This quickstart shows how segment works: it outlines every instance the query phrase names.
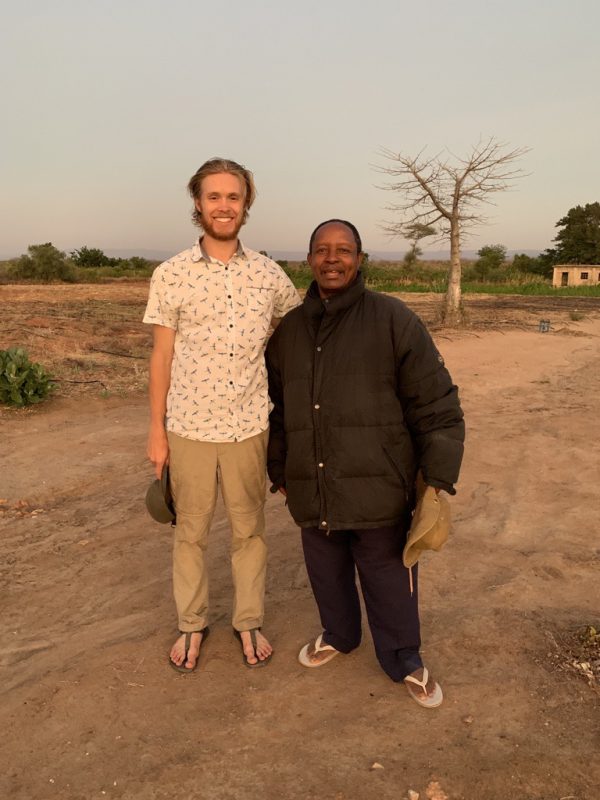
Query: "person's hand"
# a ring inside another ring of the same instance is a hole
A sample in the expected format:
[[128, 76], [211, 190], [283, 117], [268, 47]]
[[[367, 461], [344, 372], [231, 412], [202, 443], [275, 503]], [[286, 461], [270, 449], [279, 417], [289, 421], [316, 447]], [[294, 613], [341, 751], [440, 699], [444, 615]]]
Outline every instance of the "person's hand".
[[164, 465], [168, 463], [169, 457], [169, 448], [167, 436], [164, 427], [159, 428], [151, 428], [149, 433], [147, 447], [147, 456], [154, 466], [156, 478], [160, 479]]

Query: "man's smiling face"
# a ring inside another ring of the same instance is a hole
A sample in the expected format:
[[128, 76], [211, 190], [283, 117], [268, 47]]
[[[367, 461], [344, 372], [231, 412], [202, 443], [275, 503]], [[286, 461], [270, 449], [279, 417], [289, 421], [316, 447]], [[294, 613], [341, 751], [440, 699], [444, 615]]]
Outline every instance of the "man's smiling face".
[[202, 182], [200, 196], [195, 201], [196, 209], [200, 212], [202, 228], [209, 237], [221, 241], [227, 241], [236, 240], [244, 219], [245, 203], [244, 187], [239, 177], [229, 173], [217, 173], [205, 177]]
[[307, 258], [318, 286], [321, 297], [327, 297], [343, 290], [353, 282], [362, 261], [362, 253], [358, 252], [357, 244], [352, 231], [344, 223], [333, 222], [326, 224], [319, 228], [314, 238], [311, 250]]

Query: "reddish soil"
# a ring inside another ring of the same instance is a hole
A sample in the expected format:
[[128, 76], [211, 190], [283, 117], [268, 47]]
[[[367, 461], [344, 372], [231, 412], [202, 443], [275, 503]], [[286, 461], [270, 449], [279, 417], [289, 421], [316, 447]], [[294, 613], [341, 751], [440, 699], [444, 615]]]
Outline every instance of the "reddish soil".
[[[423, 557], [421, 579], [423, 654], [445, 691], [445, 702], [436, 712], [421, 709], [379, 670], [367, 630], [360, 649], [317, 670], [305, 670], [295, 660], [300, 646], [320, 628], [304, 569], [298, 534], [279, 496], [268, 495], [267, 510], [270, 563], [265, 630], [276, 648], [272, 663], [265, 670], [245, 670], [230, 626], [231, 588], [226, 517], [219, 506], [210, 536], [212, 631], [195, 674], [179, 677], [166, 663], [176, 624], [170, 586], [170, 528], [150, 521], [142, 500], [153, 471], [144, 456], [147, 416], [144, 392], [150, 336], [140, 321], [147, 291], [145, 283], [102, 286], [2, 286], [1, 346], [22, 345], [60, 379], [56, 396], [31, 410], [0, 410], [0, 486], [1, 686], [0, 798], [28, 799], [221, 800], [252, 796], [273, 800], [403, 800], [409, 796], [438, 800], [597, 800], [599, 781], [598, 649], [578, 639], [585, 626], [600, 628], [598, 510], [597, 399], [600, 394], [600, 301], [580, 298], [466, 297], [469, 326], [458, 332], [436, 327], [437, 297], [407, 295], [403, 297], [429, 324], [462, 395], [468, 429], [465, 463], [453, 508], [453, 534], [442, 552]], [[548, 334], [538, 331], [541, 318], [552, 322]]]

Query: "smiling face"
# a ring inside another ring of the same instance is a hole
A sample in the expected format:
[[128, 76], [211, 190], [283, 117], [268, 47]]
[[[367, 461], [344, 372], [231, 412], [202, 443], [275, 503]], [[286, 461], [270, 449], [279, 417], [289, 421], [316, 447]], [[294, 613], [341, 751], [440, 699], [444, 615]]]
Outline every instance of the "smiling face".
[[358, 252], [358, 248], [352, 230], [342, 223], [334, 222], [326, 224], [319, 228], [315, 234], [311, 250], [307, 257], [313, 273], [314, 278], [318, 285], [320, 296], [324, 298], [342, 291], [353, 282], [362, 261], [362, 253]]
[[215, 173], [203, 178], [199, 197], [195, 199], [195, 206], [201, 217], [201, 224], [207, 236], [219, 241], [226, 241], [237, 240], [238, 234], [244, 220], [245, 202], [244, 186], [240, 178], [236, 175], [228, 173]]

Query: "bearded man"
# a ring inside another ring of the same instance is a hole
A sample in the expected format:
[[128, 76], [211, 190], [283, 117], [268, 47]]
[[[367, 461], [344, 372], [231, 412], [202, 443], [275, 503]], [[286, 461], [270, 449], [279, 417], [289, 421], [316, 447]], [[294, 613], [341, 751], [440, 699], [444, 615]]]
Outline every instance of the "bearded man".
[[301, 301], [292, 283], [275, 261], [244, 246], [237, 237], [256, 195], [252, 172], [234, 161], [217, 158], [204, 162], [187, 184], [194, 203], [193, 220], [204, 232], [195, 244], [157, 267], [152, 278], [144, 322], [153, 325], [153, 347], [150, 364], [150, 425], [147, 453], [158, 478], [167, 464], [176, 514], [173, 550], [173, 586], [180, 634], [170, 650], [169, 664], [184, 674], [195, 670], [201, 647], [208, 634], [209, 599], [205, 552], [219, 484], [232, 530], [231, 561], [234, 589], [232, 624], [243, 651], [244, 663], [251, 668], [267, 665], [273, 649], [262, 631], [266, 561], [264, 506], [269, 407], [264, 352], [270, 328]]

